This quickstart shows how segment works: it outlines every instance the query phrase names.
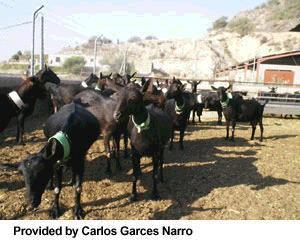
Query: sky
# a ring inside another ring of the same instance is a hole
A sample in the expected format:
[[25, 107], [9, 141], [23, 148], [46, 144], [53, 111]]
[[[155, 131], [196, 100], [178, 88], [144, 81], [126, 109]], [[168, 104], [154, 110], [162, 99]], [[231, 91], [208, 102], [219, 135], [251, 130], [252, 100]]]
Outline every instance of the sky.
[[[44, 5], [43, 13], [45, 20], [45, 53], [57, 53], [63, 46], [74, 46], [85, 42], [92, 36], [98, 35], [102, 34], [116, 42], [116, 40], [125, 41], [133, 36], [145, 37], [149, 35], [153, 35], [161, 39], [182, 38], [192, 38], [197, 39], [203, 37], [214, 21], [222, 16], [226, 16], [231, 17], [241, 11], [251, 9], [265, 2], [266, 0], [163, 0], [110, 0], [108, 1], [90, 0], [81, 1], [77, 0], [32, 0], [28, 1], [20, 0], [0, 0], [0, 61], [8, 58], [19, 50], [30, 50], [32, 39], [32, 24], [24, 25], [8, 29], [2, 29], [8, 26], [25, 22], [32, 21], [33, 12], [42, 5]], [[36, 27], [36, 52], [38, 52], [40, 47], [40, 18], [37, 18]]]

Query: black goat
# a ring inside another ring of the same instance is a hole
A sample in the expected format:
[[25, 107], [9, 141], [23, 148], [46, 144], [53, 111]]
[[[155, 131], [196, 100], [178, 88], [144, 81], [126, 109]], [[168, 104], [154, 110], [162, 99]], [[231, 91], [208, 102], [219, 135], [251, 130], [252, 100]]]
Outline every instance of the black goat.
[[261, 130], [260, 141], [263, 141], [263, 125], [262, 121], [264, 108], [266, 103], [262, 105], [254, 99], [248, 100], [244, 100], [240, 94], [231, 94], [226, 92], [231, 86], [230, 84], [228, 88], [222, 87], [216, 88], [212, 86], [213, 89], [217, 91], [218, 96], [223, 109], [223, 113], [226, 120], [226, 139], [230, 138], [229, 137], [229, 130], [230, 122], [232, 125], [232, 135], [231, 140], [235, 141], [234, 140], [234, 134], [235, 130], [236, 122], [250, 122], [252, 126], [252, 130], [251, 139], [252, 141], [254, 138], [255, 132], [258, 122]]
[[192, 92], [194, 96], [194, 101], [191, 112], [192, 114], [192, 122], [194, 125], [195, 121], [195, 117], [196, 113], [198, 117], [198, 121], [201, 122], [201, 117], [204, 105], [202, 102], [202, 98], [201, 94], [198, 94], [197, 91], [197, 86], [202, 82], [200, 81], [187, 81], [191, 86]]
[[[116, 157], [116, 165], [118, 169], [121, 169], [119, 158], [120, 142], [120, 138], [123, 133], [124, 137], [124, 144], [125, 148], [124, 153], [127, 158], [127, 147], [128, 143], [127, 128], [128, 119], [123, 121], [116, 122], [113, 116], [114, 110], [117, 104], [118, 92], [108, 97], [101, 94], [93, 90], [87, 89], [78, 94], [74, 98], [74, 102], [83, 106], [97, 118], [100, 127], [99, 131], [103, 136], [104, 145], [107, 158], [107, 166], [106, 173], [111, 175], [111, 163], [112, 152]], [[114, 142], [114, 152], [111, 151], [110, 144], [110, 139], [113, 137]]]
[[75, 95], [87, 88], [91, 87], [93, 83], [97, 83], [98, 79], [98, 77], [92, 73], [88, 78], [80, 83], [76, 84], [62, 85], [57, 85], [50, 83], [46, 84], [47, 91], [50, 93], [52, 101], [53, 107], [53, 112], [57, 112], [60, 108], [66, 104], [71, 103]]
[[[203, 108], [209, 110], [210, 111], [216, 111], [218, 115], [218, 118], [217, 125], [222, 125], [222, 108], [219, 97], [217, 93], [218, 92], [206, 91], [208, 90], [204, 90], [200, 92], [200, 93], [202, 101], [202, 109], [199, 110], [201, 114], [199, 115], [202, 115], [202, 112]], [[230, 93], [233, 95], [247, 96], [247, 92], [241, 91], [235, 91]]]
[[52, 74], [52, 70], [46, 67], [45, 69], [40, 71], [34, 76], [27, 78], [13, 91], [8, 94], [9, 95], [0, 94], [0, 116], [1, 114], [0, 123], [0, 132], [2, 132], [7, 126], [12, 117], [17, 117], [17, 129], [16, 142], [19, 144], [23, 144], [24, 124], [25, 118], [29, 116], [33, 113], [35, 105], [37, 99], [42, 99], [46, 97], [47, 93], [45, 87], [45, 82], [51, 82], [56, 84], [60, 84], [60, 80], [56, 78], [51, 78], [51, 79], [42, 77], [46, 74]]
[[142, 156], [148, 156], [152, 157], [153, 170], [152, 174], [153, 184], [152, 199], [158, 199], [159, 195], [157, 189], [157, 178], [159, 167], [160, 169], [160, 179], [163, 183], [163, 160], [164, 148], [170, 137], [171, 133], [172, 120], [169, 115], [159, 108], [152, 105], [146, 107], [143, 98], [143, 94], [135, 87], [126, 87], [119, 92], [119, 94], [117, 106], [114, 113], [114, 117], [116, 121], [122, 121], [123, 118], [127, 119], [131, 115], [128, 127], [131, 143], [131, 153], [133, 168], [133, 183], [131, 200], [133, 201], [137, 199], [137, 193], [136, 186], [138, 178], [141, 174], [140, 165], [140, 160]]
[[170, 100], [166, 100], [164, 111], [171, 117], [173, 121], [172, 127], [171, 142], [170, 140], [169, 150], [173, 149], [173, 144], [174, 134], [175, 130], [179, 131], [180, 135], [179, 144], [182, 151], [184, 147], [183, 144], [184, 134], [187, 126], [190, 113], [192, 109], [193, 95], [190, 93], [184, 91], [185, 87], [180, 80], [174, 79], [170, 81], [168, 89], [166, 93], [166, 98]]
[[60, 214], [59, 196], [62, 188], [62, 167], [65, 165], [72, 169], [73, 175], [75, 182], [75, 206], [73, 214], [75, 219], [82, 219], [84, 215], [80, 200], [84, 170], [84, 159], [87, 152], [93, 142], [97, 140], [99, 132], [99, 125], [97, 120], [94, 116], [81, 106], [72, 103], [61, 108], [60, 111], [49, 117], [45, 125], [44, 130], [45, 136], [49, 139], [46, 145], [37, 153], [30, 156], [21, 164], [19, 168], [22, 172], [24, 176], [27, 195], [27, 199], [32, 208], [36, 208], [40, 205], [42, 194], [44, 193], [46, 186], [50, 179], [54, 176], [54, 188], [55, 199], [49, 215], [53, 218], [58, 218]]

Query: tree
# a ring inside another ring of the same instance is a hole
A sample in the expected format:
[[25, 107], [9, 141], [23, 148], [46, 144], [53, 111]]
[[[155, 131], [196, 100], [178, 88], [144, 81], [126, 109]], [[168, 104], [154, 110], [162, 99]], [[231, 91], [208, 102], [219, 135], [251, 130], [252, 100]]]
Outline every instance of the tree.
[[69, 58], [64, 62], [63, 66], [66, 70], [68, 72], [74, 74], [78, 74], [80, 73], [82, 68], [84, 67], [86, 62], [83, 57], [78, 56], [74, 56]]
[[20, 60], [20, 56], [22, 56], [22, 52], [19, 50], [18, 52], [11, 57], [11, 60], [15, 61], [19, 61]]
[[154, 40], [159, 39], [157, 37], [153, 35], [148, 35], [150, 36], [146, 36], [145, 39], [146, 40]]
[[130, 43], [139, 42], [142, 40], [141, 38], [137, 36], [134, 36], [128, 39], [129, 44]]
[[225, 16], [222, 16], [222, 17], [216, 20], [213, 24], [213, 29], [216, 30], [226, 27], [228, 23], [227, 20], [229, 19]]

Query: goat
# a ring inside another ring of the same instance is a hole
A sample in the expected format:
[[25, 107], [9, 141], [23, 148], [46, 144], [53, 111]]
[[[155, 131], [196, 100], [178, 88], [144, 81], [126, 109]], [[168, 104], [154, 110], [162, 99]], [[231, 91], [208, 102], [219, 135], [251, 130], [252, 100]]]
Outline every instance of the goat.
[[119, 160], [120, 138], [123, 133], [124, 137], [124, 144], [125, 148], [124, 153], [127, 158], [127, 144], [128, 146], [127, 127], [128, 119], [120, 122], [116, 122], [113, 116], [113, 113], [117, 103], [118, 93], [116, 93], [108, 97], [98, 93], [96, 91], [87, 89], [78, 94], [74, 98], [74, 102], [83, 106], [97, 118], [100, 127], [99, 130], [103, 137], [104, 145], [107, 158], [107, 166], [106, 173], [111, 176], [111, 167], [110, 160], [111, 162], [112, 152], [110, 146], [110, 140], [113, 136], [114, 144], [114, 150], [117, 152], [113, 152], [116, 156], [116, 165], [118, 169], [121, 169], [121, 165]]
[[168, 89], [166, 93], [167, 102], [166, 100], [164, 111], [171, 117], [173, 121], [172, 127], [171, 142], [170, 140], [169, 150], [172, 150], [173, 147], [174, 131], [177, 130], [180, 132], [180, 137], [179, 141], [181, 151], [184, 148], [183, 143], [184, 135], [187, 125], [188, 121], [192, 107], [191, 105], [191, 101], [193, 97], [191, 93], [184, 92], [185, 87], [180, 80], [173, 79], [169, 84]]
[[59, 196], [62, 188], [62, 167], [65, 165], [71, 168], [73, 173], [73, 177], [75, 181], [75, 207], [73, 213], [74, 219], [82, 219], [84, 216], [84, 212], [81, 206], [80, 200], [84, 170], [84, 159], [87, 152], [93, 142], [97, 140], [99, 132], [99, 125], [97, 119], [89, 112], [81, 106], [71, 103], [63, 107], [56, 113], [48, 118], [44, 128], [45, 136], [49, 139], [45, 146], [37, 153], [31, 155], [20, 164], [19, 168], [22, 172], [25, 180], [25, 185], [27, 193], [27, 199], [32, 208], [37, 208], [41, 202], [41, 198], [50, 179], [54, 176], [54, 201], [53, 206], [49, 213], [52, 218], [58, 218], [60, 214]]
[[263, 142], [263, 130], [264, 130], [262, 121], [264, 108], [267, 102], [262, 105], [254, 99], [248, 100], [244, 100], [240, 94], [230, 94], [226, 92], [231, 86], [230, 84], [227, 88], [223, 87], [215, 88], [213, 85], [212, 87], [217, 93], [221, 104], [223, 109], [223, 113], [226, 120], [226, 141], [229, 137], [229, 127], [231, 121], [232, 127], [232, 135], [231, 140], [234, 141], [234, 134], [235, 130], [236, 122], [250, 122], [252, 126], [251, 140], [253, 140], [255, 135], [256, 125], [259, 123], [261, 133], [260, 137], [260, 141]]
[[159, 175], [162, 182], [164, 181], [163, 174], [163, 161], [164, 147], [168, 141], [171, 135], [171, 131], [172, 121], [169, 115], [159, 108], [152, 105], [146, 106], [143, 100], [143, 93], [141, 93], [137, 87], [124, 87], [119, 93], [118, 102], [114, 112], [114, 117], [117, 122], [122, 121], [122, 119], [126, 119], [131, 115], [128, 127], [131, 145], [131, 153], [133, 168], [133, 180], [131, 200], [133, 201], [137, 200], [137, 193], [136, 186], [138, 178], [141, 174], [140, 165], [140, 160], [142, 156], [148, 156], [152, 157], [153, 170], [152, 175], [153, 182], [152, 199], [158, 199], [159, 197], [157, 186], [157, 177], [159, 168], [160, 168]]
[[89, 77], [80, 83], [71, 85], [57, 85], [50, 83], [46, 84], [46, 87], [48, 91], [51, 95], [52, 102], [54, 107], [53, 112], [57, 112], [61, 107], [69, 103], [71, 103], [75, 95], [87, 88], [88, 88], [98, 81], [98, 77], [92, 73]]
[[196, 113], [198, 117], [198, 121], [201, 122], [201, 117], [204, 105], [202, 102], [202, 98], [201, 94], [197, 94], [197, 86], [202, 82], [200, 81], [187, 81], [191, 86], [192, 92], [194, 96], [194, 103], [191, 111], [192, 113], [192, 122], [194, 125], [195, 121], [195, 117]]
[[0, 132], [2, 132], [7, 126], [10, 121], [12, 117], [17, 117], [17, 129], [16, 140], [17, 144], [24, 144], [23, 140], [24, 128], [24, 124], [25, 118], [29, 116], [33, 113], [35, 105], [37, 99], [42, 99], [46, 97], [45, 82], [51, 82], [59, 85], [59, 79], [50, 79], [41, 77], [47, 72], [52, 71], [46, 67], [45, 69], [40, 71], [37, 75], [27, 78], [13, 91], [7, 95], [3, 94], [0, 94], [0, 112], [1, 116], [0, 121]]

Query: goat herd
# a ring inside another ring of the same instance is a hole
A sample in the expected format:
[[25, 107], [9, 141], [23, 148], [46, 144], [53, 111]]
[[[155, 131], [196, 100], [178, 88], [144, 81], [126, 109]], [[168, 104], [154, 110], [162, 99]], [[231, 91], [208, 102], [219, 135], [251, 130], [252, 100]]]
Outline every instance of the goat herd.
[[[46, 67], [33, 76], [27, 78], [13, 91], [6, 95], [0, 95], [0, 133], [4, 130], [12, 117], [17, 117], [17, 144], [23, 144], [24, 119], [33, 113], [36, 100], [50, 95], [53, 108], [53, 113], [43, 126], [44, 134], [48, 140], [44, 147], [38, 152], [30, 156], [17, 167], [24, 175], [28, 202], [31, 208], [38, 207], [47, 185], [54, 189], [54, 202], [50, 214], [52, 218], [58, 218], [60, 214], [59, 196], [61, 191], [63, 168], [72, 169], [72, 183], [75, 189], [75, 206], [73, 214], [75, 219], [81, 219], [85, 216], [80, 201], [84, 169], [84, 159], [88, 150], [101, 134], [103, 138], [107, 162], [106, 174], [111, 175], [111, 159], [115, 158], [117, 168], [121, 169], [120, 158], [120, 138], [124, 137], [124, 155], [127, 156], [128, 137], [130, 139], [133, 176], [131, 200], [137, 200], [137, 181], [141, 175], [140, 160], [142, 156], [148, 156], [152, 158], [153, 171], [152, 176], [153, 181], [152, 198], [158, 199], [157, 181], [164, 181], [163, 170], [165, 145], [170, 141], [169, 150], [173, 149], [174, 130], [179, 131], [180, 136], [179, 141], [180, 150], [184, 149], [184, 135], [192, 112], [194, 122], [196, 113], [200, 119], [203, 108], [218, 112], [218, 124], [221, 124], [222, 112], [226, 120], [226, 139], [228, 139], [230, 123], [232, 124], [232, 131], [231, 140], [234, 140], [234, 131], [237, 121], [250, 122], [252, 126], [251, 140], [254, 138], [257, 123], [261, 129], [260, 141], [263, 141], [263, 126], [262, 121], [264, 106], [253, 99], [249, 100], [243, 100], [244, 92], [232, 92], [230, 87], [212, 87], [214, 91], [203, 91], [197, 95], [197, 86], [200, 82], [190, 81], [192, 92], [185, 91], [186, 84], [177, 79], [161, 82], [142, 78], [139, 83], [133, 80], [134, 74], [122, 76], [118, 74], [102, 75], [98, 78], [94, 73], [78, 85], [62, 85], [57, 75], [50, 68]], [[109, 143], [112, 139], [112, 149]]]

